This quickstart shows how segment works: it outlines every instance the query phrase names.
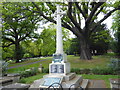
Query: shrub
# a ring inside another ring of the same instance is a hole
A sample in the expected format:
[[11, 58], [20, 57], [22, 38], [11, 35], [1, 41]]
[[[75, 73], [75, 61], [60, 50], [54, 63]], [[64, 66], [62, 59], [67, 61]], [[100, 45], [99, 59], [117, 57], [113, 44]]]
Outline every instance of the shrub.
[[11, 63], [15, 63], [13, 62], [15, 61], [11, 60], [6, 61], [10, 64]]
[[45, 73], [49, 73], [49, 68], [43, 68], [43, 71], [41, 72]]
[[108, 67], [113, 69], [116, 70], [120, 70], [120, 59], [115, 58], [111, 58], [110, 63], [109, 62]]
[[78, 68], [71, 68], [71, 72], [73, 72], [77, 74], [80, 74], [80, 69]]
[[112, 69], [110, 68], [101, 68], [103, 69], [99, 68], [95, 68], [93, 69], [92, 70], [93, 75], [94, 74], [103, 75], [107, 75], [111, 74], [112, 75], [117, 73]]
[[19, 83], [26, 83], [25, 79], [20, 79]]
[[80, 69], [80, 74], [91, 74], [91, 70], [89, 69]]
[[29, 69], [28, 69], [20, 73], [21, 78], [28, 77], [35, 75], [38, 73], [38, 68], [34, 68], [36, 67]]
[[31, 53], [25, 53], [23, 57], [26, 58], [31, 57], [33, 56], [29, 54]]

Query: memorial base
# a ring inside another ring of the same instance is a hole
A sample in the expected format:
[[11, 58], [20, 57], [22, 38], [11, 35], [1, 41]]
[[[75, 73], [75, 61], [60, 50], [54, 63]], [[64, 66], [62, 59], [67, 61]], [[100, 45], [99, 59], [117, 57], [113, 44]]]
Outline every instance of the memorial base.
[[[82, 77], [82, 76], [77, 75], [74, 73], [70, 73], [64, 76], [65, 75], [56, 75], [56, 76], [48, 74], [49, 75], [44, 75], [43, 78], [35, 81], [34, 82], [30, 87], [29, 89], [36, 88], [38, 88], [38, 90], [42, 88], [48, 88], [50, 85], [47, 86], [47, 84], [44, 84], [46, 78], [58, 78], [62, 79], [58, 81], [60, 82], [56, 82], [60, 84], [61, 84], [63, 89], [70, 88], [77, 88], [81, 87], [86, 88], [88, 84], [88, 80], [84, 80]], [[61, 88], [57, 86], [55, 87], [54, 85], [54, 88]], [[49, 81], [48, 84], [51, 84], [49, 82], [51, 82], [50, 79]], [[51, 88], [53, 88], [52, 86]], [[55, 81], [54, 82], [55, 84]]]

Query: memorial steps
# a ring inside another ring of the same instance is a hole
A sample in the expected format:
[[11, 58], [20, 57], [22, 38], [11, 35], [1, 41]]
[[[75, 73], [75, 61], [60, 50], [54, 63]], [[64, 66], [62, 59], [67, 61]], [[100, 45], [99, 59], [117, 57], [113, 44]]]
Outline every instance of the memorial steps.
[[[86, 79], [83, 79], [81, 75], [77, 75], [74, 73], [70, 73], [64, 76], [63, 77], [62, 82], [59, 84], [61, 84], [63, 89], [69, 88], [67, 89], [72, 88], [80, 88], [81, 87], [85, 89], [86, 88], [87, 88], [89, 82], [88, 81], [90, 80]], [[54, 76], [47, 74], [49, 75], [44, 75], [42, 79], [36, 80], [35, 80], [33, 84], [32, 83], [29, 89], [29, 90], [33, 90], [33, 88], [35, 88], [39, 90], [41, 89], [39, 88], [43, 89], [41, 88], [46, 88], [46, 89], [50, 86], [43, 87], [39, 86], [42, 85], [45, 78], [49, 77], [53, 77]], [[52, 86], [51, 88], [53, 88]]]

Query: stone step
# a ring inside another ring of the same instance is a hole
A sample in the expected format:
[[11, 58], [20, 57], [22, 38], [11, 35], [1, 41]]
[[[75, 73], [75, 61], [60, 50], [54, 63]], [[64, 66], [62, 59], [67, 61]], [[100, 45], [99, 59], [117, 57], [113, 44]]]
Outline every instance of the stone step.
[[67, 74], [67, 75], [63, 77], [63, 82], [72, 80], [72, 79], [76, 77], [76, 74], [74, 73], [71, 73]]
[[82, 76], [76, 76], [76, 77], [69, 81], [62, 82], [63, 89], [64, 88], [68, 88], [72, 85], [71, 89], [72, 88], [76, 88], [79, 87], [80, 83], [80, 81], [81, 83], [83, 79]]
[[83, 79], [83, 80], [80, 86], [85, 89], [85, 87], [86, 89], [89, 82], [89, 80], [87, 79]]
[[34, 88], [38, 88], [38, 90], [39, 90], [39, 86], [43, 83], [44, 79], [43, 78], [41, 79], [36, 80], [32, 83], [34, 84], [31, 84], [29, 90], [32, 90]]
[[29, 90], [27, 89], [31, 86], [28, 84], [16, 83], [15, 83], [2, 87], [2, 90]]

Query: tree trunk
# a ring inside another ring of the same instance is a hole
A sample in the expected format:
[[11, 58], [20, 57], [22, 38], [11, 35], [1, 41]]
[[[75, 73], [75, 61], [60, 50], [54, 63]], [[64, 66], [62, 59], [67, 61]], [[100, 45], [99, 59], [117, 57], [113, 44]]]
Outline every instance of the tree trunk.
[[15, 59], [17, 64], [21, 58], [21, 54], [20, 43], [19, 44], [18, 40], [16, 40], [15, 45]]
[[85, 60], [91, 60], [92, 59], [92, 55], [90, 51], [89, 45], [89, 41], [90, 40], [86, 39], [86, 37], [81, 37], [80, 39], [79, 37], [81, 50], [79, 51], [81, 51], [80, 54], [80, 59]]

